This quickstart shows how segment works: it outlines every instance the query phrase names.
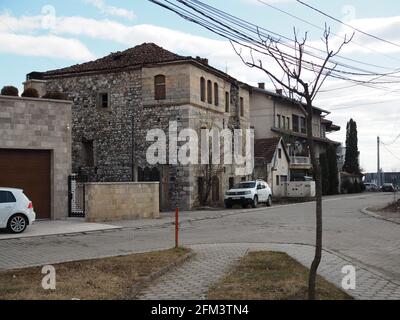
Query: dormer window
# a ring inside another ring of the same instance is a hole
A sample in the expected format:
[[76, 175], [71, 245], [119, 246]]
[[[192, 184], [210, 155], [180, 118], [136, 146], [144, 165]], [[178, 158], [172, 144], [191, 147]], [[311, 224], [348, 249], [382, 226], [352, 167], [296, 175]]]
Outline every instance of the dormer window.
[[154, 78], [154, 84], [155, 100], [162, 100], [166, 99], [166, 77], [163, 75], [156, 75]]

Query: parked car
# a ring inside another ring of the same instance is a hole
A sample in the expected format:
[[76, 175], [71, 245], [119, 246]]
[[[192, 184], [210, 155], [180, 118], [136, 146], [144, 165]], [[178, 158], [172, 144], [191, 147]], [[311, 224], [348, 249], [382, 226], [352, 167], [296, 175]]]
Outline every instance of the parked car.
[[381, 190], [384, 192], [395, 192], [396, 190], [393, 184], [391, 183], [384, 183], [382, 186]]
[[0, 228], [3, 229], [7, 228], [10, 232], [15, 233], [20, 233], [24, 231], [28, 225], [31, 225], [35, 221], [36, 215], [33, 208], [33, 204], [23, 192], [24, 191], [20, 189], [10, 188], [0, 188]]
[[246, 208], [250, 204], [254, 208], [260, 203], [264, 203], [268, 206], [272, 206], [272, 194], [271, 189], [265, 181], [261, 180], [256, 180], [254, 181], [241, 182], [226, 192], [224, 198], [225, 208], [231, 208], [235, 204], [239, 204]]
[[371, 192], [379, 191], [379, 189], [380, 189], [378, 185], [374, 183], [370, 183], [366, 182], [365, 184], [364, 182], [365, 190], [370, 192], [373, 191]]

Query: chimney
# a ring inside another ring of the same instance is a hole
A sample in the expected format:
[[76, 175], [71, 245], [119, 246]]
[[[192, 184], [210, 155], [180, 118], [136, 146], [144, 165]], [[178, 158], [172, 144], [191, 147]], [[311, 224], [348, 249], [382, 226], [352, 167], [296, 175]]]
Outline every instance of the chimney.
[[43, 78], [43, 74], [39, 72], [32, 72], [28, 74], [27, 73], [26, 80], [23, 84], [24, 86], [24, 90], [29, 88], [33, 88], [37, 90], [39, 95], [39, 97], [41, 97], [46, 94], [46, 82]]
[[258, 83], [258, 88], [265, 90], [265, 84], [263, 81], [262, 83]]
[[283, 90], [281, 89], [276, 89], [276, 93], [280, 95], [282, 95], [283, 94]]

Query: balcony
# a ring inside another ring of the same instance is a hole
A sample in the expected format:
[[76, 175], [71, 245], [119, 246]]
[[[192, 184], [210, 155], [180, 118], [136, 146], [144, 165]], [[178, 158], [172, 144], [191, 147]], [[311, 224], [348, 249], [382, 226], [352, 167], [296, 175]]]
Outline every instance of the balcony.
[[293, 169], [310, 169], [311, 167], [311, 161], [310, 157], [298, 156], [293, 156], [291, 157], [290, 158], [290, 168]]
[[311, 163], [310, 157], [298, 156], [291, 156], [290, 159], [292, 164], [303, 165], [310, 165]]

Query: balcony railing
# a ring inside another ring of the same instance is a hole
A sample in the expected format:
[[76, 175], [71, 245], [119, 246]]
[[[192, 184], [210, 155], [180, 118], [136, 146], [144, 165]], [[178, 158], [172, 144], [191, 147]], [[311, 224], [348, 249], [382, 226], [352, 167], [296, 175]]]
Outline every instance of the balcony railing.
[[293, 157], [290, 157], [291, 161], [291, 164], [300, 165], [310, 165], [311, 163], [310, 157], [295, 156], [291, 156]]

